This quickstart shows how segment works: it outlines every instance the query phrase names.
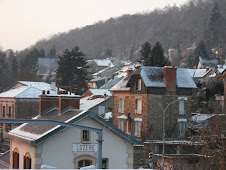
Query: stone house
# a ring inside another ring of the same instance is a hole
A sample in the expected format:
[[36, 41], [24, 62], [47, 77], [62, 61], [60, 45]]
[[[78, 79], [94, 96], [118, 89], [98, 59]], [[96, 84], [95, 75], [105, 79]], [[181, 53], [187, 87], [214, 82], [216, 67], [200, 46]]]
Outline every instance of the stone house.
[[[98, 154], [99, 150], [97, 141], [98, 137], [98, 133], [91, 131], [64, 127], [59, 125], [51, 124], [46, 123], [42, 124], [32, 124], [30, 123], [24, 124], [14, 129], [7, 134], [10, 139], [10, 168], [22, 169], [39, 169], [43, 165], [53, 166], [59, 169], [78, 169], [85, 166], [93, 165], [97, 168]], [[102, 147], [102, 168], [117, 169], [132, 169], [134, 161], [133, 155], [134, 153], [134, 145], [140, 145], [141, 143], [102, 118], [90, 111], [82, 111], [79, 107], [79, 101], [80, 97], [77, 95], [46, 95], [40, 95], [40, 110], [39, 115], [34, 119], [42, 121], [45, 119], [59, 121], [98, 129], [102, 129], [103, 138]]]
[[163, 114], [162, 108], [165, 108], [170, 102], [174, 101], [166, 111], [165, 116], [165, 138], [185, 138], [186, 136], [185, 126], [191, 116], [191, 96], [195, 89], [197, 88], [193, 80], [186, 69], [171, 67], [173, 66], [157, 67], [144, 66], [134, 71], [128, 70], [126, 77], [110, 89], [113, 93], [114, 102], [113, 117], [113, 124], [129, 134], [139, 139], [162, 140]]

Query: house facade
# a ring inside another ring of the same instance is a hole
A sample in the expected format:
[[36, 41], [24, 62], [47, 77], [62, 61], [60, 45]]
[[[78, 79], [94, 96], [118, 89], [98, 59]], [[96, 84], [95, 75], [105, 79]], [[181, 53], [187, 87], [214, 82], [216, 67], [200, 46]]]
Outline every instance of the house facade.
[[[78, 169], [85, 166], [93, 165], [97, 167], [99, 149], [98, 148], [98, 134], [92, 131], [70, 128], [66, 128], [61, 126], [49, 124], [29, 124], [23, 124], [8, 133], [8, 137], [10, 138], [10, 168], [27, 169], [39, 169], [42, 165], [46, 165], [55, 167], [58, 169]], [[134, 145], [138, 145], [142, 143], [138, 141], [111, 124], [96, 114], [95, 114], [90, 111], [82, 111], [79, 107], [79, 96], [54, 96], [42, 95], [40, 98], [40, 106], [41, 110], [39, 115], [36, 120], [48, 119], [83, 126], [102, 129], [103, 138], [102, 147], [102, 168], [104, 169], [108, 168], [113, 169], [132, 169], [134, 161], [133, 159], [134, 149]], [[71, 108], [72, 103], [78, 103], [72, 107]], [[56, 106], [57, 102], [57, 97], [59, 106]], [[46, 102], [48, 97], [48, 106]]]
[[186, 137], [185, 126], [191, 116], [191, 96], [193, 92], [197, 87], [186, 69], [171, 67], [173, 66], [157, 67], [144, 66], [134, 71], [128, 70], [126, 77], [110, 89], [113, 93], [114, 101], [113, 122], [115, 126], [117, 126], [122, 130], [131, 135], [139, 139], [160, 140], [162, 139], [163, 115], [163, 109], [165, 109], [169, 103], [173, 102], [166, 111], [165, 116], [165, 134], [166, 138], [182, 138]]

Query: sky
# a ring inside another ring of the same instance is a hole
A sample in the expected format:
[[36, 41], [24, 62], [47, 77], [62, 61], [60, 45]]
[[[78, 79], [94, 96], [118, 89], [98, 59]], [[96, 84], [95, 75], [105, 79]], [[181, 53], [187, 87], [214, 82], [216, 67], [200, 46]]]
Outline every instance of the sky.
[[101, 20], [104, 21], [112, 17], [117, 17], [126, 14], [131, 14], [149, 12], [157, 8], [163, 8], [168, 5], [175, 5], [180, 6], [189, 0], [0, 0], [0, 47], [4, 50], [10, 49], [17, 50], [21, 50], [35, 44], [38, 40], [49, 37], [60, 32], [65, 32], [75, 28], [93, 24]]

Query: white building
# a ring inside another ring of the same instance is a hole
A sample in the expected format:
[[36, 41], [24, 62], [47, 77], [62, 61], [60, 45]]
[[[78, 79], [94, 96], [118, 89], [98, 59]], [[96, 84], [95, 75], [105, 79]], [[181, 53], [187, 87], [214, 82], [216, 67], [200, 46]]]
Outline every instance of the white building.
[[[10, 168], [28, 168], [37, 169], [44, 165], [52, 166], [58, 169], [68, 169], [79, 168], [84, 166], [93, 165], [97, 168], [98, 154], [98, 133], [89, 131], [71, 128], [66, 128], [58, 125], [46, 124], [22, 124], [22, 125], [14, 129], [7, 134], [10, 139]], [[102, 129], [103, 134], [102, 167], [105, 168], [116, 169], [120, 168], [122, 169], [133, 168], [133, 164], [134, 144], [139, 146], [140, 142], [136, 140], [99, 116], [89, 111], [83, 111], [69, 107], [66, 109], [62, 110], [56, 107], [52, 107], [34, 119], [46, 119], [58, 121], [100, 129]], [[63, 99], [60, 103], [64, 102]]]

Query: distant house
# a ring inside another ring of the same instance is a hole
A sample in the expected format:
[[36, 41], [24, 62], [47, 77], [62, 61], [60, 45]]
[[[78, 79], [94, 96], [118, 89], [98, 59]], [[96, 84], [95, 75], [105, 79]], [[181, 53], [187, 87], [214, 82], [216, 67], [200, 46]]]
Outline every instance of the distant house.
[[110, 78], [104, 77], [106, 78], [101, 78], [93, 79], [89, 80], [88, 83], [89, 88], [99, 89], [100, 88], [110, 80]]
[[116, 72], [120, 70], [120, 68], [116, 66], [110, 66], [112, 67], [107, 67], [93, 74], [93, 77], [94, 79], [99, 78], [103, 78], [107, 76], [108, 78], [112, 78], [112, 75]]
[[122, 79], [122, 77], [118, 78], [120, 77], [113, 77], [115, 78], [111, 79], [101, 87], [99, 88], [102, 89], [110, 89], [111, 88], [116, 84]]
[[[56, 94], [57, 92], [55, 85], [42, 82], [41, 82], [19, 81], [18, 82], [11, 86], [7, 91], [0, 93], [0, 118], [30, 118], [35, 116], [38, 114], [39, 106], [39, 96], [43, 93], [43, 89], [46, 93], [52, 94]], [[0, 128], [4, 129], [4, 131], [8, 131], [12, 129], [12, 124], [0, 124]]]
[[199, 57], [199, 62], [197, 68], [200, 69], [204, 69], [208, 67], [209, 68], [215, 69], [217, 66], [218, 65], [220, 64], [219, 58], [211, 59], [205, 59], [201, 57]]
[[193, 78], [193, 80], [207, 83], [213, 75], [215, 75], [214, 71], [212, 70], [214, 69], [205, 68], [207, 69], [187, 69], [187, 70], [192, 78]]
[[[85, 166], [93, 165], [97, 168], [98, 157], [100, 149], [98, 149], [98, 134], [92, 131], [73, 128], [68, 128], [48, 123], [42, 124], [33, 124], [29, 123], [23, 124], [8, 133], [7, 136], [10, 140], [10, 168], [21, 169], [37, 169], [41, 168], [41, 165], [47, 165], [55, 167], [58, 169], [78, 169]], [[132, 169], [134, 166], [134, 145], [141, 145], [141, 142], [133, 138], [99, 116], [89, 111], [82, 111], [79, 107], [79, 96], [77, 95], [72, 96], [68, 95], [42, 95], [40, 98], [41, 110], [35, 120], [43, 121], [45, 119], [63, 122], [102, 130], [103, 137], [102, 148], [102, 169], [117, 169], [121, 168], [126, 169]], [[44, 113], [43, 108], [48, 108]], [[72, 108], [71, 104], [74, 104]]]
[[38, 61], [38, 72], [37, 74], [42, 76], [45, 75], [56, 74], [56, 69], [57, 71], [58, 67], [57, 59], [53, 58], [39, 58]]

